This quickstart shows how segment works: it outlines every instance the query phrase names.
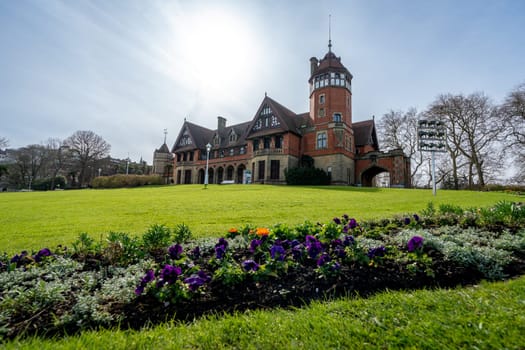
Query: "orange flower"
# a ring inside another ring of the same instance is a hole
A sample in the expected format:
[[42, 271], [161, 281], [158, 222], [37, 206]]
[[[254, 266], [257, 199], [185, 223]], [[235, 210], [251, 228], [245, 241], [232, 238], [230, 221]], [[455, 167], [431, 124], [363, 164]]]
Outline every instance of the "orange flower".
[[238, 232], [238, 230], [237, 229], [232, 227], [232, 229], [231, 227], [228, 231], [228, 233], [233, 234], [239, 233]]
[[256, 235], [260, 236], [260, 237], [264, 236], [268, 236], [270, 232], [267, 228], [257, 228], [256, 231]]

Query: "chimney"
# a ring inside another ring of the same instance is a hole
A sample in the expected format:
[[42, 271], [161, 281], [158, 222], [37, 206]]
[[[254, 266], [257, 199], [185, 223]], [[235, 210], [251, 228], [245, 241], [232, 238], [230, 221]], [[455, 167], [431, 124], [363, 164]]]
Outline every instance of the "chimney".
[[313, 75], [318, 66], [318, 59], [316, 57], [312, 57], [310, 58], [311, 68], [311, 75]]
[[224, 128], [225, 130], [226, 124], [226, 119], [224, 117], [220, 116], [218, 116], [218, 130], [219, 132], [223, 130]]

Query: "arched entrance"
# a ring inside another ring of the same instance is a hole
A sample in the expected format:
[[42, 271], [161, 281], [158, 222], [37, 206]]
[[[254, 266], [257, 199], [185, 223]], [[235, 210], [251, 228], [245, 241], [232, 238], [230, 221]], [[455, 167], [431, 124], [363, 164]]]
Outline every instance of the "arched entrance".
[[243, 182], [244, 170], [246, 170], [246, 166], [244, 164], [240, 164], [237, 168], [236, 183], [238, 183], [242, 184]]
[[378, 166], [372, 166], [361, 173], [360, 180], [361, 185], [365, 187], [375, 187], [382, 184], [378, 184], [375, 180], [376, 175], [387, 172], [388, 174], [388, 170]]
[[209, 168], [208, 171], [209, 178], [208, 181], [209, 184], [213, 184], [214, 182], [214, 170], [213, 168]]
[[217, 183], [219, 184], [223, 181], [224, 173], [224, 169], [221, 167], [220, 166], [217, 170]]
[[203, 169], [199, 169], [198, 174], [198, 183], [200, 184], [204, 184], [205, 170]]
[[227, 167], [226, 174], [226, 180], [233, 180], [234, 169], [235, 168], [231, 165]]

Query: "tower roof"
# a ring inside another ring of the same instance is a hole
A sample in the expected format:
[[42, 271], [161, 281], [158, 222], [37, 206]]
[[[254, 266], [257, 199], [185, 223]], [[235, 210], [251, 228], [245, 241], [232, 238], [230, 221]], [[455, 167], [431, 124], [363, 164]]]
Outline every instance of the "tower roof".
[[332, 72], [337, 72], [347, 74], [352, 80], [353, 76], [349, 71], [341, 62], [341, 58], [337, 56], [330, 49], [321, 60], [319, 60], [317, 65], [315, 69], [313, 69], [310, 80], [315, 76], [323, 73]]

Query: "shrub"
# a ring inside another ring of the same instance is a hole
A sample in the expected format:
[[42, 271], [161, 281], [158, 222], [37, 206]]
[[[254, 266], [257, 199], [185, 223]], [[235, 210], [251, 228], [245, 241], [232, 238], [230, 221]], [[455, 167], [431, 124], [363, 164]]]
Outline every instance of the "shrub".
[[316, 168], [302, 167], [296, 167], [296, 168], [285, 169], [285, 175], [286, 181], [288, 185], [329, 185], [331, 180], [330, 175], [326, 173], [323, 169]]
[[184, 243], [188, 241], [192, 238], [192, 233], [188, 225], [187, 225], [183, 223], [178, 225], [177, 225], [173, 231], [173, 240], [178, 243]]
[[55, 176], [54, 182], [52, 178], [39, 179], [34, 181], [32, 185], [32, 189], [35, 190], [42, 191], [53, 190], [57, 188], [62, 188], [62, 189], [66, 187], [66, 181], [64, 177], [60, 176], [56, 177]]
[[114, 188], [131, 187], [135, 187], [149, 185], [162, 185], [163, 183], [162, 177], [155, 175], [126, 175], [118, 174], [120, 175], [106, 176], [101, 176], [97, 177], [92, 181], [91, 186], [94, 188]]
[[171, 240], [171, 231], [166, 225], [153, 224], [144, 234], [142, 238], [143, 239], [144, 249], [151, 253], [156, 251], [160, 249], [166, 248], [169, 244]]

